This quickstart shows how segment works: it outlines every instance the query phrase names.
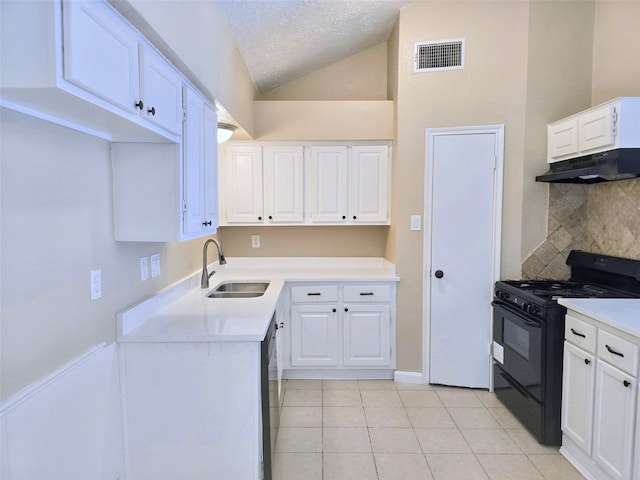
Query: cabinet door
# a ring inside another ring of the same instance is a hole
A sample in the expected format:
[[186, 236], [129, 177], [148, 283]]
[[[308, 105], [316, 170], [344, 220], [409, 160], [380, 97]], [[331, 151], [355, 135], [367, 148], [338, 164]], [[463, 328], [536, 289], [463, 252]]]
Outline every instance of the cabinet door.
[[597, 463], [615, 479], [626, 480], [631, 479], [634, 445], [634, 429], [637, 387], [637, 380], [603, 361], [598, 361], [596, 372], [596, 385], [593, 457]]
[[388, 304], [375, 305], [357, 304], [346, 304], [344, 308], [343, 326], [344, 348], [343, 364], [349, 366], [385, 366], [390, 364], [391, 355], [390, 340], [390, 309]]
[[185, 234], [194, 234], [203, 229], [205, 221], [203, 200], [204, 196], [204, 177], [205, 173], [204, 166], [204, 102], [191, 88], [185, 88], [184, 102], [186, 113], [185, 127], [183, 141], [183, 177], [184, 181], [183, 222], [183, 230]]
[[226, 149], [225, 161], [226, 203], [227, 223], [263, 223], [263, 201], [262, 156], [261, 147], [245, 146], [233, 146]]
[[347, 148], [342, 146], [332, 147], [311, 147], [310, 154], [309, 195], [311, 222], [316, 223], [346, 223], [347, 219]]
[[291, 360], [292, 366], [337, 366], [338, 362], [337, 355], [337, 344], [338, 340], [337, 329], [337, 313], [335, 305], [293, 305], [291, 311]]
[[558, 161], [579, 151], [578, 124], [576, 117], [565, 121], [556, 123], [548, 126], [548, 162]]
[[141, 65], [141, 76], [140, 97], [144, 103], [142, 114], [144, 118], [175, 134], [180, 135], [182, 130], [182, 87], [183, 83], [182, 78], [177, 71], [161, 54], [151, 47], [146, 45], [140, 45]]
[[64, 47], [63, 66], [64, 78], [99, 97], [131, 113], [137, 113], [136, 103], [139, 99], [139, 80], [138, 35], [106, 2], [97, 2], [65, 1], [63, 5], [63, 39]]
[[352, 146], [350, 186], [350, 220], [356, 223], [383, 223], [388, 222], [389, 202], [389, 163], [387, 146]]
[[264, 214], [268, 223], [294, 223], [303, 222], [303, 146], [276, 146], [263, 148], [264, 201]]
[[218, 121], [216, 111], [209, 105], [205, 103], [204, 112], [204, 217], [205, 229], [208, 234], [216, 232], [219, 223], [218, 194], [218, 158], [217, 125]]
[[590, 454], [592, 445], [593, 409], [596, 368], [594, 356], [569, 343], [565, 342], [564, 347], [563, 382], [561, 420], [561, 428], [563, 433], [567, 435], [583, 449], [586, 453]]
[[579, 149], [582, 155], [594, 150], [599, 150], [614, 145], [615, 141], [614, 126], [614, 121], [615, 109], [614, 105], [608, 105], [584, 114], [578, 117], [579, 142]]

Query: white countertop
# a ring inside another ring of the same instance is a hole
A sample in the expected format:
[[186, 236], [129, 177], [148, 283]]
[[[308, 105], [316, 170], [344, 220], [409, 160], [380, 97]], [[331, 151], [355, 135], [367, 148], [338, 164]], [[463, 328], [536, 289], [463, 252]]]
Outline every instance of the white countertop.
[[572, 310], [582, 314], [634, 336], [640, 338], [640, 299], [609, 299], [587, 298], [559, 298], [558, 303]]
[[[196, 342], [219, 341], [263, 341], [285, 282], [371, 281], [399, 281], [394, 265], [384, 259], [364, 257], [324, 258], [283, 258], [265, 257], [253, 258], [243, 257], [239, 258], [227, 258], [227, 264], [222, 266], [216, 263], [209, 265], [209, 271], [217, 271], [209, 280], [210, 288], [202, 290], [199, 285], [201, 272], [197, 272], [163, 290], [149, 299], [118, 313], [117, 317], [118, 331], [118, 342]], [[208, 298], [206, 294], [215, 289], [218, 284], [232, 280], [258, 280], [271, 282], [263, 296], [252, 298]]]

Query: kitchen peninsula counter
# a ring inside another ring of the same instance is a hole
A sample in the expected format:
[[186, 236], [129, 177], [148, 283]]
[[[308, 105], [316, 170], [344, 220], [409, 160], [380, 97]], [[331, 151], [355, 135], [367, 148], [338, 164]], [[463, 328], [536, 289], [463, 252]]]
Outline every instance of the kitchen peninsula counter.
[[[227, 264], [221, 266], [217, 262], [209, 265], [209, 272], [215, 271], [209, 281], [209, 288], [200, 288], [201, 271], [196, 273], [166, 288], [150, 298], [119, 313], [117, 317], [118, 331], [118, 342], [198, 342], [221, 341], [259, 341], [263, 340], [284, 286], [285, 282], [321, 282], [344, 281], [381, 282], [398, 281], [395, 266], [383, 258], [369, 257], [312, 257], [258, 257], [227, 258]], [[216, 288], [220, 283], [230, 281], [269, 281], [269, 286], [262, 296], [251, 298], [208, 298], [207, 294]]]

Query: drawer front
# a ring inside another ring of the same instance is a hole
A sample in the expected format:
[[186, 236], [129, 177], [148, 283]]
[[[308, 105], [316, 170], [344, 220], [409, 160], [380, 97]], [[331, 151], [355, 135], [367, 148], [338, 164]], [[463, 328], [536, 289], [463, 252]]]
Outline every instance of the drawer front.
[[596, 354], [596, 348], [597, 328], [572, 316], [567, 313], [565, 320], [565, 339], [570, 342], [593, 354]]
[[353, 302], [389, 302], [391, 299], [391, 287], [387, 285], [348, 285], [344, 287], [344, 301]]
[[616, 335], [601, 329], [598, 336], [598, 347], [597, 351], [598, 357], [626, 372], [637, 378], [639, 368], [638, 364], [639, 352], [640, 347], [636, 344], [621, 338]]
[[305, 303], [328, 302], [337, 302], [338, 298], [338, 289], [337, 285], [308, 285], [306, 286], [293, 286], [291, 289], [291, 300], [295, 303]]

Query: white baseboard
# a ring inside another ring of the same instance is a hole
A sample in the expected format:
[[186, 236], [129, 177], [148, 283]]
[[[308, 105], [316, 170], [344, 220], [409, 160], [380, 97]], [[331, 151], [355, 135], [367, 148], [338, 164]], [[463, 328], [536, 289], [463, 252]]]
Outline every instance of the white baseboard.
[[416, 372], [394, 371], [394, 381], [404, 383], [419, 384], [423, 384], [425, 383], [421, 372]]

